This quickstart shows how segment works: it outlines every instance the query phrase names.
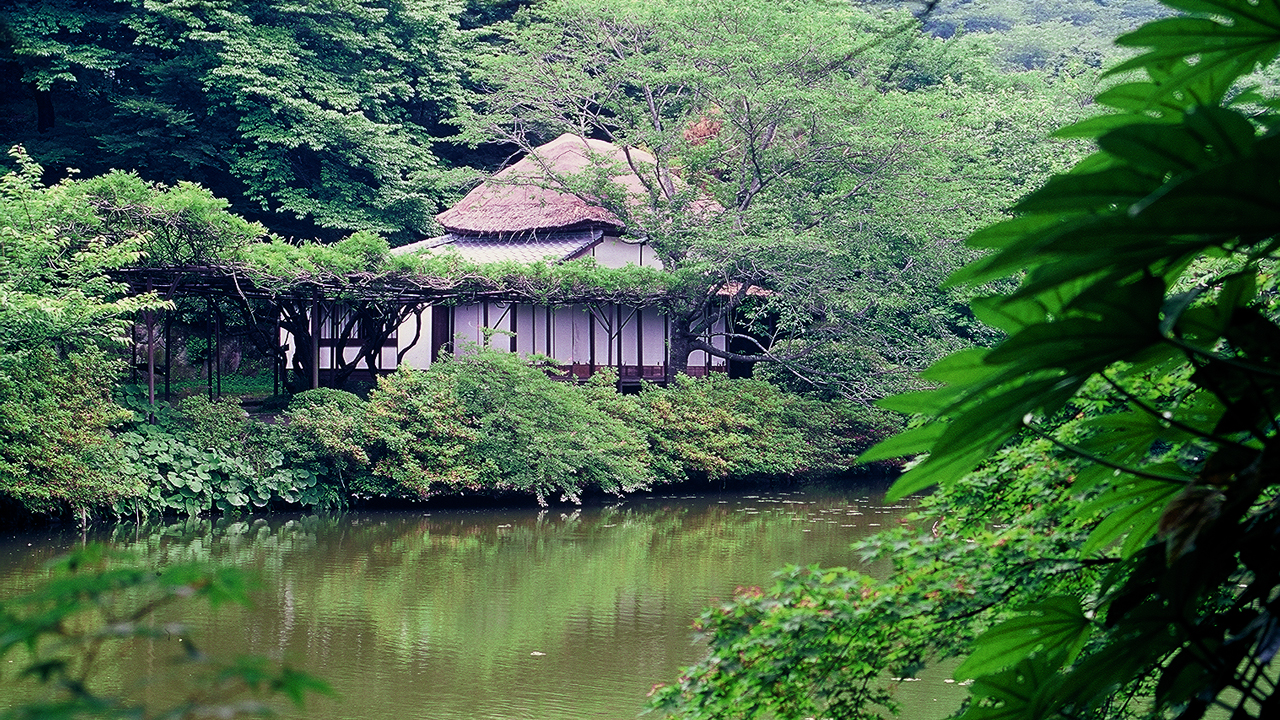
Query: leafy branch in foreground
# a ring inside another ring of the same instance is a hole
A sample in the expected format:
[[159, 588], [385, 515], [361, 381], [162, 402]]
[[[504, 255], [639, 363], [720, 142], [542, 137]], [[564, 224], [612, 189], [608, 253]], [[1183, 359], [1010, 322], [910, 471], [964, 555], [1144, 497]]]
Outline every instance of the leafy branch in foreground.
[[[288, 666], [274, 667], [262, 657], [240, 657], [225, 663], [202, 654], [183, 624], [158, 622], [157, 617], [167, 607], [200, 598], [215, 609], [225, 603], [248, 604], [245, 576], [234, 569], [185, 564], [153, 569], [126, 555], [90, 544], [53, 563], [51, 577], [29, 592], [0, 603], [0, 657], [18, 665], [17, 674], [0, 676], [6, 686], [15, 686], [10, 697], [32, 698], [0, 714], [6, 720], [97, 717], [130, 719], [258, 716], [272, 714], [262, 697], [280, 693], [300, 707], [307, 693], [333, 694], [326, 683]], [[152, 641], [156, 646], [172, 648], [169, 658], [174, 677], [164, 680], [181, 690], [171, 708], [145, 707], [124, 693], [109, 692], [98, 659], [131, 641]]]
[[1089, 460], [1072, 487], [1090, 495], [1072, 509], [1074, 520], [1093, 523], [1090, 535], [1077, 551], [1082, 560], [1101, 554], [1118, 561], [1113, 571], [1079, 593], [1052, 595], [984, 633], [956, 676], [977, 679], [965, 718], [1099, 717], [1132, 712], [1190, 720], [1218, 705], [1238, 717], [1271, 717], [1280, 712], [1271, 664], [1276, 653], [1280, 612], [1280, 509], [1275, 505], [1280, 397], [1280, 338], [1272, 262], [1280, 239], [1280, 102], [1251, 92], [1230, 98], [1237, 80], [1280, 55], [1280, 5], [1274, 0], [1169, 1], [1185, 15], [1152, 22], [1117, 41], [1146, 51], [1111, 72], [1143, 70], [1148, 79], [1119, 84], [1096, 98], [1117, 112], [1064, 128], [1059, 136], [1096, 138], [1099, 151], [1018, 203], [1015, 218], [976, 233], [969, 242], [992, 252], [953, 276], [952, 283], [976, 284], [1012, 274], [1023, 278], [1017, 291], [976, 302], [978, 317], [1010, 334], [997, 348], [953, 354], [925, 373], [940, 388], [886, 401], [884, 406], [931, 417], [930, 423], [870, 450], [868, 459], [928, 453], [891, 491], [897, 497], [935, 485], [949, 486], [1026, 426], [1073, 409], [1090, 378], [1104, 378], [1111, 398], [1106, 410], [1084, 421], [1085, 440], [1065, 448]]
[[[881, 407], [922, 417], [923, 422], [867, 451], [864, 461], [923, 455], [892, 487], [891, 499], [934, 487], [930, 535], [884, 534], [874, 542], [895, 560], [896, 574], [878, 589], [889, 598], [900, 645], [860, 636], [850, 652], [808, 641], [844, 634], [873, 605], [835, 570], [803, 593], [784, 582], [764, 596], [786, 610], [714, 625], [710, 658], [659, 694], [658, 706], [686, 717], [871, 717], [869, 704], [841, 702], [865, 684], [850, 668], [879, 661], [888, 672], [910, 670], [904, 658], [969, 654], [955, 676], [973, 683], [961, 720], [1068, 718], [1200, 718], [1215, 710], [1234, 719], [1280, 717], [1275, 665], [1280, 641], [1280, 331], [1275, 263], [1280, 238], [1280, 98], [1235, 86], [1259, 66], [1273, 72], [1280, 49], [1280, 3], [1275, 0], [1167, 0], [1188, 15], [1155, 21], [1117, 40], [1144, 52], [1111, 72], [1145, 72], [1097, 95], [1114, 112], [1066, 127], [1058, 136], [1094, 139], [1099, 150], [1015, 205], [1015, 217], [972, 234], [968, 243], [989, 253], [952, 276], [950, 284], [975, 287], [1000, 278], [1019, 282], [1017, 288], [973, 302], [976, 318], [1008, 335], [999, 345], [953, 353], [923, 373], [935, 388], [885, 399]], [[821, 632], [772, 620], [802, 607]], [[768, 671], [780, 656], [802, 669], [785, 676]], [[1025, 452], [1036, 445], [1047, 449], [1043, 460]], [[962, 560], [972, 544], [979, 560]]]

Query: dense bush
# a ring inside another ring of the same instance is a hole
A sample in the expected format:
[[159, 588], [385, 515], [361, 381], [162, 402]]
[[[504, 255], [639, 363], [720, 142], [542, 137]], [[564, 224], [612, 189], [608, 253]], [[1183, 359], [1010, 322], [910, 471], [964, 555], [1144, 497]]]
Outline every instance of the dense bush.
[[37, 353], [7, 357], [0, 379], [0, 494], [36, 512], [59, 513], [71, 507], [109, 509], [120, 516], [249, 512], [269, 508], [336, 508], [377, 497], [415, 500], [448, 494], [518, 494], [548, 501], [578, 502], [587, 491], [622, 495], [662, 483], [808, 476], [842, 472], [869, 442], [858, 415], [841, 405], [793, 395], [763, 381], [683, 378], [670, 387], [647, 386], [637, 395], [621, 395], [607, 370], [583, 386], [555, 380], [540, 367], [509, 353], [480, 351], [421, 370], [405, 368], [380, 380], [366, 400], [341, 390], [319, 389], [297, 394], [277, 423], [249, 418], [235, 399], [210, 401], [201, 396], [150, 406], [142, 388], [125, 387], [113, 402], [97, 389], [110, 384], [112, 367], [102, 356], [84, 352], [59, 363]]
[[701, 476], [714, 479], [814, 475], [847, 470], [862, 447], [868, 444], [867, 430], [858, 428], [851, 408], [789, 394], [768, 383], [757, 380], [736, 380], [714, 376], [697, 380], [682, 375], [670, 388], [648, 387], [635, 398], [634, 423], [644, 430], [658, 461], [657, 466], [667, 480], [685, 480]]
[[550, 379], [543, 371], [508, 353], [480, 352], [452, 362], [438, 363], [425, 374], [425, 381], [448, 388], [466, 426], [475, 432], [472, 455], [479, 460], [479, 486], [530, 491], [541, 501], [555, 493], [575, 502], [582, 491], [591, 487], [618, 494], [648, 487], [655, 480], [649, 451], [643, 435], [593, 404], [579, 388]]
[[765, 382], [717, 377], [699, 380], [684, 377], [671, 387], [646, 386], [638, 396], [618, 393], [607, 370], [583, 386], [555, 381], [540, 368], [508, 353], [481, 351], [419, 371], [405, 368], [381, 380], [366, 402], [348, 393], [322, 389], [299, 394], [288, 413], [290, 432], [319, 469], [356, 493], [418, 497], [460, 492], [516, 492], [532, 494], [542, 502], [555, 497], [576, 502], [587, 489], [620, 494], [668, 482], [808, 476], [841, 472], [870, 440], [857, 414], [850, 408], [786, 393]]
[[98, 350], [91, 348], [60, 358], [50, 348], [0, 354], [0, 495], [34, 512], [47, 513], [111, 502], [115, 498], [136, 494], [142, 488], [135, 478], [120, 474], [120, 448], [107, 431], [128, 415], [111, 401], [109, 391], [119, 367]]

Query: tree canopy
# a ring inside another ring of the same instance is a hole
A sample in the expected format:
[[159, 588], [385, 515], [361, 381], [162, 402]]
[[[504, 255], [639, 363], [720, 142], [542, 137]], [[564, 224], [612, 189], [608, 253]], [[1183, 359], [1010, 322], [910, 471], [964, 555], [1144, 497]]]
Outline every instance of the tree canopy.
[[[991, 217], [998, 207], [1054, 166], [1061, 149], [1035, 141], [1037, 124], [1066, 110], [1040, 77], [1005, 79], [945, 42], [921, 34], [910, 14], [880, 14], [829, 4], [698, 3], [619, 0], [600, 4], [560, 0], [537, 6], [499, 27], [502, 41], [481, 61], [473, 112], [463, 123], [471, 142], [499, 142], [525, 152], [565, 132], [647, 152], [654, 163], [626, 162], [644, 183], [643, 198], [634, 198], [600, 177], [555, 179], [559, 186], [605, 205], [654, 246], [668, 271], [685, 277], [685, 292], [672, 294], [667, 313], [673, 318], [672, 355], [676, 362], [694, 348], [727, 355], [700, 339], [719, 312], [734, 311], [749, 321], [732, 337], [743, 344], [737, 358], [759, 360], [808, 355], [814, 348], [799, 336], [826, 341], [858, 327], [857, 341], [888, 366], [906, 359], [890, 347], [951, 342], [973, 330], [955, 322], [963, 303], [936, 292], [937, 281], [961, 261], [955, 242]], [[743, 290], [719, 309], [707, 303], [709, 283]], [[752, 303], [745, 291], [752, 286], [770, 289], [769, 301]], [[990, 187], [1007, 187], [1004, 197], [978, 191]], [[953, 306], [931, 319], [931, 309]]]
[[437, 138], [453, 131], [441, 124], [453, 116], [461, 85], [464, 39], [459, 24], [461, 4], [412, 0], [306, 3], [152, 3], [139, 0], [19, 1], [0, 8], [0, 61], [19, 71], [6, 76], [3, 133], [10, 143], [21, 142], [36, 159], [55, 173], [70, 165], [94, 176], [110, 169], [134, 170], [153, 182], [196, 182], [233, 201], [238, 211], [287, 236], [337, 238], [359, 229], [414, 239], [428, 230], [453, 181], [432, 148]]

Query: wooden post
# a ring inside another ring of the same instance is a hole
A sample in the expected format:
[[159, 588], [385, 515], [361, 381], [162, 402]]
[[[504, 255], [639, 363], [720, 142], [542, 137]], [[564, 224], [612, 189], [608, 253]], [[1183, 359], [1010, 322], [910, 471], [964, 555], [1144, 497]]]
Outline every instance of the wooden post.
[[165, 317], [164, 346], [165, 350], [165, 356], [164, 397], [166, 402], [171, 401], [171, 382], [172, 360], [172, 331], [173, 313], [166, 310]]
[[215, 313], [215, 350], [216, 372], [217, 397], [221, 399], [222, 393], [221, 331], [223, 326], [221, 314], [220, 305], [214, 303]]
[[637, 357], [638, 377], [643, 379], [644, 375], [644, 344], [643, 339], [645, 328], [644, 317], [642, 308], [637, 308], [634, 313], [636, 341]]
[[[154, 321], [154, 312], [150, 309], [145, 312], [147, 328], [147, 363], [148, 387], [149, 420], [154, 422], [155, 396], [155, 344]], [[153, 291], [152, 280], [148, 277], [147, 286], [148, 295]]]
[[320, 305], [318, 301], [313, 301], [311, 311], [311, 347], [312, 363], [310, 388], [315, 389], [319, 387], [319, 365], [320, 361], [319, 354], [320, 350], [319, 343], [319, 339], [321, 327], [320, 316]]
[[206, 297], [206, 341], [207, 363], [207, 383], [208, 399], [212, 402], [214, 398], [213, 385], [214, 361], [213, 357], [214, 339], [213, 314], [213, 305], [212, 296]]
[[282, 378], [282, 356], [280, 339], [281, 333], [281, 309], [277, 306], [275, 315], [276, 315], [274, 330], [272, 362], [273, 366], [273, 395], [279, 395]]

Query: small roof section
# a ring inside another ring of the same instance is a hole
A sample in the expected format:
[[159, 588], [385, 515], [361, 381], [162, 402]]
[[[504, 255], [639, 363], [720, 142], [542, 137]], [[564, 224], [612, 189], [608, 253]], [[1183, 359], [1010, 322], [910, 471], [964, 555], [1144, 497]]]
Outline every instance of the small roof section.
[[[475, 188], [453, 207], [437, 215], [437, 220], [450, 232], [457, 235], [515, 235], [539, 231], [606, 227], [620, 230], [625, 226], [617, 217], [603, 208], [592, 204], [573, 194], [553, 189], [555, 176], [573, 176], [589, 168], [593, 159], [601, 159], [627, 167], [627, 158], [623, 149], [608, 142], [565, 134], [535, 149], [532, 153]], [[641, 180], [629, 171], [617, 175], [612, 179], [636, 195], [644, 195]], [[646, 152], [631, 147], [631, 159], [637, 163], [655, 164], [654, 158]]]
[[428, 239], [393, 249], [393, 254], [407, 254], [422, 251], [436, 252], [453, 248], [466, 260], [477, 263], [489, 263], [512, 261], [526, 264], [544, 260], [566, 260], [576, 257], [602, 239], [603, 229], [542, 233], [530, 233], [510, 238], [478, 237], [452, 234]]

